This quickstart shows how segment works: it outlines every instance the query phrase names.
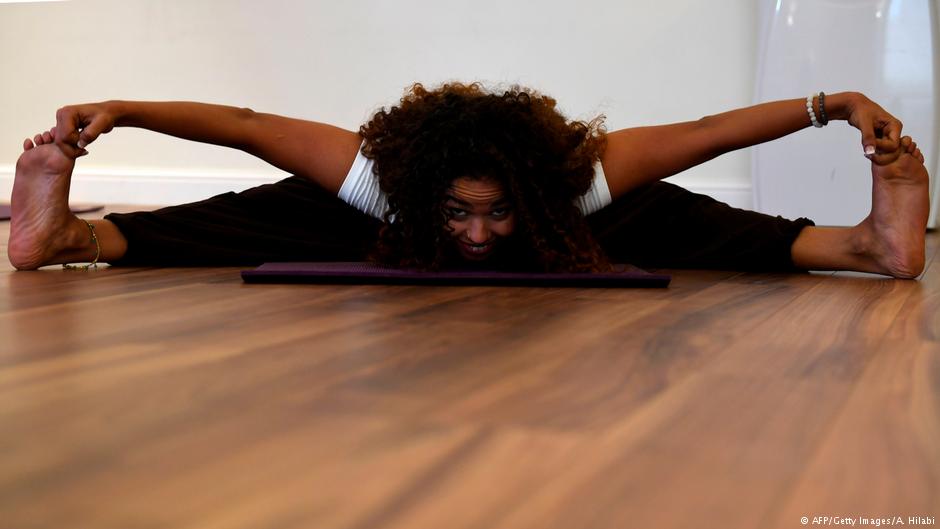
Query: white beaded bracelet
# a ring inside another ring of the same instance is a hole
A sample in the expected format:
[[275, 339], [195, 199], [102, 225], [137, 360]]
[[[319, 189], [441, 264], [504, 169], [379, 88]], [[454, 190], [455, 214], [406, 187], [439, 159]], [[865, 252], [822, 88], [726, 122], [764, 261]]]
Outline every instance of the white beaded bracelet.
[[813, 107], [813, 101], [816, 94], [811, 94], [807, 97], [806, 104], [807, 112], [811, 121], [812, 125], [817, 128], [823, 127], [825, 125], [818, 121], [815, 113]]

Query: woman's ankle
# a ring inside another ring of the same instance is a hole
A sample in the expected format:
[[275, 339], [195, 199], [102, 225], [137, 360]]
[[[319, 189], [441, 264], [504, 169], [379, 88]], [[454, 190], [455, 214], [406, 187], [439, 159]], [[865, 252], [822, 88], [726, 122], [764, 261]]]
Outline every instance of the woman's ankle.
[[810, 226], [803, 229], [791, 247], [791, 257], [795, 266], [808, 270], [846, 270], [877, 273], [885, 273], [878, 265], [877, 259], [872, 258], [873, 234], [870, 224], [867, 220], [856, 226], [840, 228]]
[[100, 243], [89, 226], [89, 222], [73, 216], [61, 238], [61, 247], [42, 266], [78, 262], [91, 262], [97, 254]]

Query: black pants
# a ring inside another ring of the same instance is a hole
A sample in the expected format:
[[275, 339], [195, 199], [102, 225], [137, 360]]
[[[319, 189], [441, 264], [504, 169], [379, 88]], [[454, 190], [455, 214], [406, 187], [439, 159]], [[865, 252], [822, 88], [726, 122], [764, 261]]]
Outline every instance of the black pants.
[[[116, 224], [128, 241], [127, 253], [113, 265], [158, 266], [205, 266], [250, 265], [276, 261], [364, 261], [376, 240], [382, 222], [363, 213], [313, 183], [299, 177], [291, 177], [276, 183], [259, 186], [239, 193], [225, 193], [200, 202], [164, 208], [156, 211], [106, 215], [106, 219]], [[728, 206], [713, 199], [662, 181], [634, 190], [587, 217], [596, 239], [612, 261], [652, 268], [709, 268], [755, 271], [794, 271], [789, 249], [801, 230], [814, 222], [804, 218], [793, 221]]]

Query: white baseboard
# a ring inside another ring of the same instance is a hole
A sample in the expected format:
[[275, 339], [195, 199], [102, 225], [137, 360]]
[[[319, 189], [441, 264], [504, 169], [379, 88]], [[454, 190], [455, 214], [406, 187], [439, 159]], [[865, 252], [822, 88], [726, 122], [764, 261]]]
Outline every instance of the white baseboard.
[[[161, 206], [180, 204], [199, 200], [230, 191], [239, 191], [285, 178], [284, 174], [243, 173], [227, 172], [146, 170], [134, 169], [104, 169], [77, 171], [73, 176], [69, 200], [74, 204], [84, 203]], [[704, 194], [738, 208], [751, 209], [753, 202], [751, 189], [748, 185], [719, 184], [678, 184], [694, 192]], [[12, 190], [14, 175], [14, 165], [0, 165], [0, 202], [8, 203]]]
[[[83, 203], [162, 206], [179, 204], [196, 201], [230, 191], [239, 191], [285, 178], [284, 174], [245, 173], [232, 172], [144, 170], [136, 169], [91, 169], [76, 171], [72, 179], [70, 191], [70, 202], [74, 204]], [[0, 202], [9, 202], [12, 191], [14, 176], [14, 166], [0, 166]]]

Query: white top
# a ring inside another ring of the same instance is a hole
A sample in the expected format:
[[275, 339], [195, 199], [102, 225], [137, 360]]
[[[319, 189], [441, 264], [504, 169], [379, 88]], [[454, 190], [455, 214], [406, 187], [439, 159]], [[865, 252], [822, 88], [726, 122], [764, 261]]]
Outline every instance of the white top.
[[[339, 198], [363, 212], [379, 219], [384, 219], [384, 215], [388, 208], [388, 202], [387, 195], [381, 191], [378, 179], [372, 170], [375, 161], [364, 156], [361, 147], [338, 193]], [[600, 160], [594, 164], [595, 175], [594, 180], [587, 193], [576, 199], [577, 206], [585, 216], [597, 211], [610, 204], [612, 199], [604, 172]]]

